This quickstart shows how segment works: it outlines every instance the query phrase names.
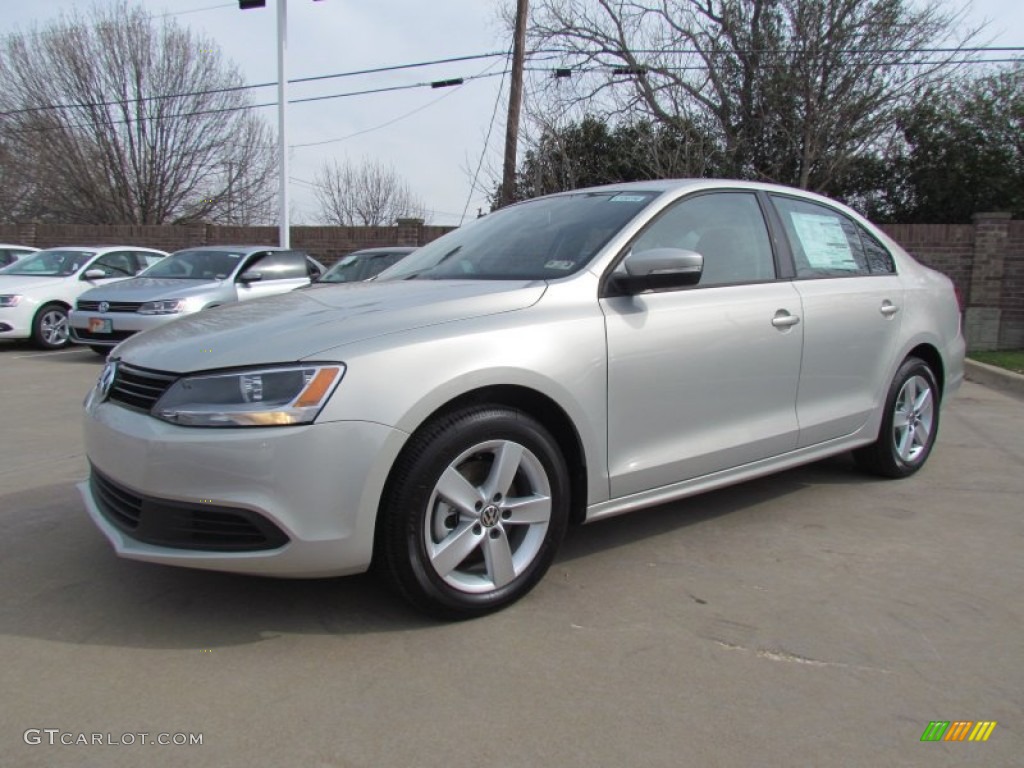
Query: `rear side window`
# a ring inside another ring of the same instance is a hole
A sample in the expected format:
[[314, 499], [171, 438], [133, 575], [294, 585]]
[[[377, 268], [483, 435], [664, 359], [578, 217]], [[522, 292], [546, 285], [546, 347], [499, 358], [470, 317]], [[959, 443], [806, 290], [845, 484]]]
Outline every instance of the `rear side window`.
[[871, 274], [892, 274], [896, 272], [894, 260], [890, 252], [872, 236], [862, 228], [858, 227], [868, 267]]
[[305, 254], [298, 251], [274, 251], [259, 255], [246, 267], [246, 271], [257, 271], [263, 274], [263, 280], [295, 279], [308, 278], [308, 273]]
[[855, 276], [874, 274], [892, 274], [896, 270], [891, 254], [874, 238], [854, 221], [829, 207], [806, 201], [773, 194], [772, 200], [779, 213], [792, 249], [798, 278], [813, 278]]

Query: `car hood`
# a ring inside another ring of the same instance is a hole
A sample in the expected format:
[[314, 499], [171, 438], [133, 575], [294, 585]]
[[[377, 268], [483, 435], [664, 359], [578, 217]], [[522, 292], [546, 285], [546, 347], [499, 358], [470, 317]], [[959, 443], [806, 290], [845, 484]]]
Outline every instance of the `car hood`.
[[219, 286], [222, 282], [213, 279], [203, 280], [192, 280], [168, 278], [156, 278], [136, 277], [92, 288], [79, 298], [90, 301], [145, 302], [173, 298], [187, 298], [208, 293], [213, 287]]
[[547, 283], [535, 281], [458, 281], [360, 283], [316, 286], [276, 296], [217, 307], [181, 319], [130, 338], [117, 347], [114, 356], [141, 367], [184, 373], [200, 370], [296, 361], [351, 343], [393, 333], [454, 321], [523, 309], [535, 303], [543, 294]]
[[67, 277], [45, 277], [10, 275], [0, 275], [0, 294], [27, 293], [38, 290], [47, 291], [51, 290], [58, 286], [62, 286], [69, 280], [73, 280], [75, 276]]

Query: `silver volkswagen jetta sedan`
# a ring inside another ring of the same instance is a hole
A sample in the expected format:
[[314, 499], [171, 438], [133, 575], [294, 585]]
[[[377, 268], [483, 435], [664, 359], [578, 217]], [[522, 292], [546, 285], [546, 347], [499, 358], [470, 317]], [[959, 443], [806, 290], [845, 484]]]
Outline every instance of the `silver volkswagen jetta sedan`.
[[106, 355], [112, 347], [136, 333], [156, 327], [201, 310], [225, 304], [284, 293], [306, 285], [325, 271], [323, 267], [303, 251], [260, 245], [224, 245], [196, 247], [177, 251], [132, 279], [91, 289], [79, 296], [69, 318], [71, 341], [90, 347], [99, 354]]
[[326, 286], [212, 310], [130, 339], [116, 348], [86, 403], [85, 434], [91, 477], [80, 487], [90, 515], [121, 556], [160, 563], [276, 576], [326, 576], [362, 572], [374, 562], [405, 599], [436, 616], [465, 619], [505, 606], [530, 591], [550, 565], [566, 527], [673, 500], [850, 450], [867, 469], [889, 477], [907, 476], [923, 466], [936, 439], [940, 403], [961, 384], [964, 350], [958, 305], [949, 279], [915, 262], [885, 234], [845, 207], [799, 190], [752, 183], [690, 180], [634, 183], [562, 193], [502, 209], [432, 242], [370, 283]]

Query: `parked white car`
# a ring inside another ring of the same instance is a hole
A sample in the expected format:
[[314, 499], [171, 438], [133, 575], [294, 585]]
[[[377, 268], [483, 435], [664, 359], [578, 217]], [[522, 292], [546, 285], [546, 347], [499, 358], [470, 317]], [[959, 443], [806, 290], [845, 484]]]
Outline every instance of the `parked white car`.
[[9, 244], [0, 244], [0, 268], [8, 266], [28, 255], [39, 250], [29, 246]]
[[64, 246], [35, 252], [0, 270], [0, 339], [17, 339], [30, 338], [43, 349], [57, 349], [69, 344], [68, 312], [80, 294], [96, 286], [131, 277], [165, 257], [167, 252], [133, 246]]

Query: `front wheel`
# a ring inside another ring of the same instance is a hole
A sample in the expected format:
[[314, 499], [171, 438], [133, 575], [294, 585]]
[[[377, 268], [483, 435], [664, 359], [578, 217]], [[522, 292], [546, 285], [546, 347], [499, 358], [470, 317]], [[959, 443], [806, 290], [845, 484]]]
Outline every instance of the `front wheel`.
[[853, 452], [858, 463], [865, 470], [887, 477], [899, 478], [911, 475], [923, 466], [933, 447], [939, 424], [939, 391], [935, 376], [930, 367], [922, 359], [910, 357], [902, 364], [892, 382], [886, 401], [882, 423], [877, 442]]
[[37, 313], [33, 321], [32, 330], [32, 340], [40, 347], [44, 349], [60, 349], [70, 345], [67, 309], [63, 305], [52, 303], [43, 306]]
[[396, 464], [381, 509], [382, 518], [378, 554], [386, 575], [402, 596], [425, 613], [444, 619], [465, 619], [483, 615], [514, 602], [531, 590], [549, 568], [568, 524], [569, 486], [565, 461], [555, 439], [535, 419], [517, 410], [495, 406], [477, 406], [439, 418], [416, 433]]

